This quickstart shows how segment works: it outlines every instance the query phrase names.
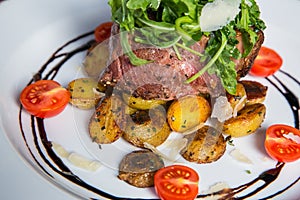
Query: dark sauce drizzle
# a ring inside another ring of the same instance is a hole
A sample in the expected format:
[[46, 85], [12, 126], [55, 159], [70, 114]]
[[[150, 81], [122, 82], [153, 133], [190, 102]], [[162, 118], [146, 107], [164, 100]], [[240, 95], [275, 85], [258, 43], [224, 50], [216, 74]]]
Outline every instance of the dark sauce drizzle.
[[[117, 197], [111, 194], [105, 192], [88, 184], [72, 172], [55, 153], [52, 148], [52, 143], [48, 140], [46, 131], [44, 125], [44, 119], [38, 118], [31, 116], [31, 131], [36, 149], [41, 158], [47, 165], [54, 172], [65, 178], [71, 182], [88, 190], [102, 197], [110, 199], [121, 200], [147, 200], [147, 199], [135, 198]], [[278, 163], [275, 167], [262, 173], [255, 179], [247, 183], [234, 188], [227, 188], [211, 194], [201, 194], [196, 197], [199, 198], [205, 198], [211, 196], [217, 196], [220, 200], [231, 199], [243, 199], [251, 197], [265, 188], [274, 181], [275, 181], [283, 167], [284, 167], [284, 163]], [[62, 46], [56, 51], [52, 55], [33, 77], [28, 84], [41, 79], [54, 79], [58, 72], [65, 62], [78, 53], [82, 52], [90, 48], [94, 41], [90, 40], [72, 51], [64, 53], [59, 53], [67, 46], [91, 35], [92, 35], [93, 31], [81, 35], [71, 40]], [[294, 114], [295, 127], [299, 129], [299, 102], [297, 97], [275, 76], [274, 77], [285, 90], [286, 91], [281, 90], [277, 85], [268, 78], [266, 79], [278, 89], [281, 94], [285, 96]], [[19, 124], [23, 139], [29, 152], [37, 164], [50, 178], [55, 179], [40, 162], [33, 153], [29, 145], [23, 128], [22, 117], [23, 108], [20, 104], [19, 117]], [[236, 197], [237, 194], [252, 186], [260, 180], [264, 182], [264, 184], [244, 196]], [[299, 181], [300, 177], [297, 178], [297, 179], [285, 188], [263, 199], [267, 199], [278, 195], [284, 192], [294, 185]], [[51, 63], [58, 58], [62, 58], [44, 77], [43, 74]], [[41, 149], [44, 148], [51, 159], [55, 164], [55, 166], [51, 163]], [[300, 85], [297, 80], [286, 72], [280, 71], [282, 72]], [[41, 148], [38, 138], [40, 138], [42, 144]], [[149, 200], [159, 200], [157, 199], [148, 199]], [[94, 199], [93, 197], [88, 199]]]
[[[279, 84], [283, 89], [282, 89], [274, 82], [269, 78], [265, 78], [285, 97], [285, 98], [288, 102], [293, 113], [294, 117], [294, 124], [295, 128], [299, 129], [299, 110], [300, 112], [299, 100], [295, 94], [289, 89], [274, 75], [273, 76], [274, 78]], [[299, 86], [300, 88], [300, 82], [295, 78], [286, 72], [285, 72], [281, 70], [280, 71], [292, 80], [296, 82]]]

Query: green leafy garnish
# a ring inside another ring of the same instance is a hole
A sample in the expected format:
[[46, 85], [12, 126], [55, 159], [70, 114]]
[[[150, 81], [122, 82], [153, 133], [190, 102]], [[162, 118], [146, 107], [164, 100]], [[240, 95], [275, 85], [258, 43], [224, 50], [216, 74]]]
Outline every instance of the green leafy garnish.
[[[186, 84], [195, 80], [206, 72], [216, 74], [220, 79], [222, 84], [226, 91], [232, 94], [236, 93], [237, 75], [235, 68], [235, 64], [231, 59], [237, 59], [248, 56], [257, 40], [257, 31], [265, 29], [265, 24], [260, 18], [260, 12], [255, 0], [241, 0], [240, 8], [240, 12], [235, 19], [217, 31], [207, 32], [202, 32], [200, 26], [199, 19], [201, 15], [202, 8], [208, 3], [215, 1], [213, 0], [109, 0], [112, 14], [112, 20], [119, 24], [121, 33], [121, 44], [133, 65], [142, 65], [151, 62], [137, 57], [132, 51], [128, 40], [127, 33], [136, 33], [135, 42], [153, 45], [160, 48], [167, 48], [172, 47], [180, 60], [180, 55], [177, 48], [183, 48], [201, 57], [201, 61], [205, 60], [207, 64], [193, 76], [186, 80]], [[200, 39], [203, 35], [208, 36], [209, 40], [204, 53], [196, 52], [189, 47]], [[236, 38], [236, 30], [240, 31], [242, 35], [244, 50], [242, 55], [236, 47], [238, 42]]]

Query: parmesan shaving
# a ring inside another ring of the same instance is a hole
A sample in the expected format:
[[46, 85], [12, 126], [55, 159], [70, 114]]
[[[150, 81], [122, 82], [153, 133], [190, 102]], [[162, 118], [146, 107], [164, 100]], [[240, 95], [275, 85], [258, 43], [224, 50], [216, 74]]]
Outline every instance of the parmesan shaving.
[[217, 121], [223, 122], [228, 119], [232, 117], [233, 109], [225, 96], [221, 96], [217, 98], [215, 103], [213, 107], [213, 110], [211, 116], [212, 118], [216, 118], [219, 120]]
[[99, 167], [100, 169], [101, 164], [99, 162], [90, 160], [76, 153], [70, 153], [67, 159], [74, 165], [80, 168], [90, 171], [96, 171]]
[[253, 164], [253, 162], [247, 157], [238, 149], [233, 149], [235, 150], [232, 150], [229, 154], [238, 161], [249, 164]]
[[244, 95], [235, 106], [233, 110], [233, 115], [232, 113], [233, 117], [236, 117], [237, 116], [237, 112], [241, 109], [239, 108], [242, 108], [245, 100], [246, 100], [247, 96], [245, 95]]
[[203, 32], [209, 32], [218, 30], [225, 26], [230, 22], [235, 19], [235, 17], [239, 14], [240, 10], [240, 8], [241, 0], [215, 0], [214, 2], [210, 3], [208, 3], [203, 7], [199, 21], [200, 21], [200, 27]]
[[[167, 140], [164, 145], [166, 150], [169, 150], [168, 154], [163, 153], [151, 144], [145, 142], [144, 145], [144, 147], [150, 150], [164, 159], [173, 162], [175, 162], [177, 159], [178, 154], [182, 151], [182, 149], [186, 147], [188, 140], [185, 138], [178, 138], [180, 139]], [[168, 151], [164, 151], [166, 152]]]
[[60, 145], [56, 143], [52, 142], [52, 146], [54, 150], [59, 156], [63, 158], [67, 158], [69, 156], [69, 152], [64, 148]]
[[102, 165], [97, 161], [93, 161], [86, 158], [74, 152], [70, 153], [63, 147], [60, 145], [56, 143], [52, 142], [52, 146], [54, 150], [60, 157], [65, 158], [71, 163], [75, 166], [89, 171], [96, 171]]
[[[204, 192], [208, 194], [212, 194], [214, 193], [222, 190], [228, 188], [230, 188], [228, 184], [225, 182], [219, 182], [209, 187], [208, 191]], [[205, 197], [205, 200], [214, 200], [223, 199], [224, 194], [216, 194], [214, 195], [213, 195]], [[195, 198], [198, 199], [204, 199], [202, 198]]]

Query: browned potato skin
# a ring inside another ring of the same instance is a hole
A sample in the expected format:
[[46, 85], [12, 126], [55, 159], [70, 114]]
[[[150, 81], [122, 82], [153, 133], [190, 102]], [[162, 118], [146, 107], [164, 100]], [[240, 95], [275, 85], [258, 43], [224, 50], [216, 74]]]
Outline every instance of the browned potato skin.
[[139, 151], [134, 151], [126, 155], [122, 160], [119, 166], [119, 173], [118, 178], [124, 181], [125, 181], [131, 185], [142, 188], [154, 186], [154, 176], [157, 170], [164, 167], [164, 163], [163, 161], [159, 156], [152, 152], [147, 150], [137, 150]]
[[184, 132], [195, 127], [200, 124], [203, 123], [207, 120], [211, 113], [211, 108], [209, 103], [203, 96], [188, 95], [172, 102], [172, 103], [168, 109], [167, 114], [167, 120], [172, 130], [176, 132]]
[[[243, 85], [239, 83], [238, 82], [236, 89], [236, 94], [232, 95], [227, 93], [226, 95], [229, 103], [230, 103], [232, 108], [235, 109], [235, 107], [237, 111], [241, 110], [245, 105], [247, 100], [247, 98], [243, 98], [245, 96], [246, 97], [246, 91]], [[242, 102], [241, 101], [242, 99]]]
[[267, 93], [268, 87], [263, 85], [257, 81], [243, 80], [239, 82], [244, 86], [247, 96], [247, 102], [246, 102], [248, 105], [256, 103], [263, 103], [265, 99]]
[[151, 120], [149, 116], [148, 111], [139, 110], [130, 117], [126, 124], [125, 132], [123, 136], [124, 139], [131, 143], [135, 146], [140, 147], [144, 147], [144, 143], [147, 143], [152, 145], [156, 147], [163, 143], [168, 137], [170, 135], [171, 131], [170, 127], [166, 121], [165, 115], [161, 113], [162, 112], [158, 109], [153, 109], [154, 114], [155, 118]]
[[259, 103], [254, 103], [256, 104], [247, 105], [241, 110], [238, 112], [237, 116], [229, 119], [225, 121], [223, 125], [223, 129], [224, 133], [225, 133], [232, 136], [233, 137], [240, 137], [248, 135], [256, 131], [261, 125], [265, 117], [266, 109], [266, 108], [263, 104]]
[[[118, 97], [109, 96], [111, 97], [104, 97], [100, 103], [95, 112], [92, 116], [89, 123], [89, 134], [93, 141], [99, 144], [105, 144], [112, 143], [119, 139], [123, 134], [124, 133], [121, 129], [120, 126], [115, 119], [117, 118], [121, 118], [123, 114], [123, 112], [117, 107], [119, 106], [123, 106], [121, 101], [116, 98]], [[111, 102], [114, 101], [113, 103]]]
[[188, 139], [188, 142], [186, 147], [181, 153], [184, 158], [188, 161], [193, 162], [200, 164], [209, 163], [213, 162], [219, 159], [224, 153], [226, 149], [226, 142], [222, 133], [218, 131], [212, 127], [206, 125], [201, 128], [195, 132], [191, 134], [189, 134], [183, 137]]
[[[70, 93], [71, 94], [70, 103], [76, 107], [80, 108], [81, 109], [89, 109], [93, 108], [97, 105], [101, 98], [101, 92], [102, 92], [97, 81], [96, 81], [91, 78], [79, 78], [69, 82], [67, 89]], [[102, 96], [104, 95], [103, 93]]]

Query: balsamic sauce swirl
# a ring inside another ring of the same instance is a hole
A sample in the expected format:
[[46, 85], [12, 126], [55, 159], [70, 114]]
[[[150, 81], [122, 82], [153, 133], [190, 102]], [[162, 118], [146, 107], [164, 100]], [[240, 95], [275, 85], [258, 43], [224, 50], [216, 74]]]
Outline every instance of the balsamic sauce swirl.
[[[69, 181], [77, 185], [98, 195], [100, 199], [102, 197], [109, 199], [122, 200], [146, 200], [148, 199], [136, 198], [118, 197], [96, 188], [82, 180], [81, 178], [72, 172], [56, 154], [53, 150], [52, 147], [51, 141], [48, 140], [46, 131], [44, 125], [44, 119], [38, 118], [31, 116], [31, 132], [37, 152], [44, 163], [55, 173], [63, 177]], [[243, 199], [248, 198], [258, 193], [272, 183], [277, 178], [284, 166], [284, 163], [278, 163], [274, 168], [267, 170], [259, 175], [258, 177], [251, 181], [235, 188], [227, 188], [220, 191], [209, 194], [201, 194], [196, 197], [202, 199], [212, 196], [217, 196], [220, 200], [224, 199]], [[28, 84], [41, 79], [54, 79], [62, 66], [72, 57], [78, 53], [85, 51], [90, 48], [95, 41], [91, 40], [68, 52], [62, 53], [61, 52], [65, 47], [91, 35], [92, 35], [93, 31], [81, 35], [71, 40], [56, 50], [52, 55], [38, 71], [29, 82]], [[266, 79], [283, 95], [284, 95], [292, 110], [295, 122], [295, 127], [299, 129], [299, 100], [296, 95], [291, 92], [275, 75], [274, 77], [284, 89], [284, 91], [279, 88], [275, 83], [268, 78]], [[23, 139], [26, 146], [33, 159], [43, 172], [48, 175], [52, 179], [56, 179], [40, 162], [34, 154], [31, 147], [28, 142], [24, 131], [22, 114], [23, 110], [22, 106], [20, 104], [19, 117], [19, 124]], [[265, 183], [245, 195], [238, 197], [238, 194], [254, 185], [257, 181], [262, 181]], [[262, 199], [267, 199], [278, 195], [284, 192], [297, 183], [300, 178], [297, 179], [285, 188]], [[54, 65], [46, 75], [42, 75], [52, 62], [59, 58], [63, 58], [55, 65]], [[284, 71], [280, 71], [282, 72], [300, 85], [296, 79]], [[42, 149], [46, 150], [48, 157], [52, 160], [48, 160]], [[40, 145], [39, 139], [42, 141]], [[55, 162], [55, 165], [51, 164]], [[94, 199], [93, 197], [88, 199]], [[155, 198], [150, 200], [156, 200]]]

